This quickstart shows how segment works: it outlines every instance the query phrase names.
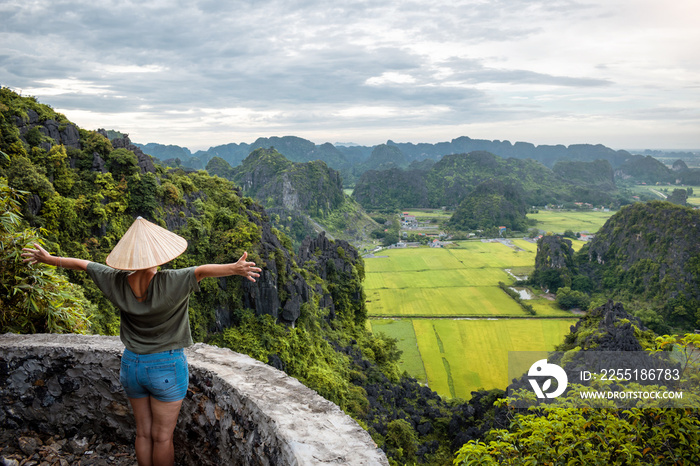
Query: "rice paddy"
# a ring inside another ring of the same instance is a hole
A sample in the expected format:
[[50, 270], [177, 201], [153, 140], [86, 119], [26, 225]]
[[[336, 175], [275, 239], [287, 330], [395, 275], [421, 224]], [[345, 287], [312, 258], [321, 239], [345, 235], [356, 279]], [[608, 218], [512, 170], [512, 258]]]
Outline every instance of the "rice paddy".
[[399, 349], [403, 351], [401, 367], [444, 397], [470, 398], [472, 391], [481, 388], [506, 388], [508, 351], [548, 351], [561, 342], [577, 318], [570, 313], [560, 310], [544, 297], [529, 301], [537, 311], [535, 318], [526, 314], [520, 305], [498, 286], [499, 281], [509, 284], [515, 280], [507, 271], [522, 273], [532, 270], [536, 253], [536, 244], [526, 240], [514, 240], [506, 242], [463, 241], [450, 248], [413, 248], [384, 250], [375, 257], [365, 259], [367, 305], [373, 332], [383, 332], [398, 340]]
[[539, 213], [528, 213], [527, 218], [536, 220], [537, 224], [534, 227], [547, 232], [551, 232], [555, 234], [561, 234], [568, 230], [575, 232], [579, 232], [592, 234], [598, 231], [603, 224], [616, 212], [612, 211], [583, 211], [579, 212], [573, 211], [545, 210], [539, 210]]

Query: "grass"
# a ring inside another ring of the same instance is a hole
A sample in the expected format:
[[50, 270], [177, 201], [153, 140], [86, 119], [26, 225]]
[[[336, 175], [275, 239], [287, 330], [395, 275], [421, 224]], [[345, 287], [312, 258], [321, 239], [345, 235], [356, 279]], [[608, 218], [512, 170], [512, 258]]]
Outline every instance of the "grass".
[[[444, 351], [439, 356], [448, 360], [451, 374], [444, 373], [444, 365], [429, 360], [436, 357], [440, 347], [429, 338], [418, 337], [418, 348], [426, 364], [426, 372], [429, 367], [434, 369], [427, 374], [430, 386], [439, 393], [446, 393], [461, 398], [469, 398], [472, 391], [479, 389], [504, 388], [508, 385], [508, 351], [549, 351], [562, 342], [574, 320], [524, 319], [505, 319], [501, 320], [465, 320], [458, 321], [444, 320], [413, 320], [414, 327], [424, 327], [430, 324], [443, 343]], [[452, 378], [454, 385], [454, 393], [449, 389], [448, 374]], [[430, 335], [417, 329], [416, 335]]]
[[[498, 282], [512, 283], [513, 279], [504, 269], [509, 268], [513, 273], [531, 273], [536, 255], [536, 245], [526, 240], [512, 240], [512, 247], [497, 242], [465, 241], [457, 243], [456, 248], [413, 248], [384, 250], [376, 257], [365, 260], [366, 277], [364, 283], [369, 317], [516, 317], [520, 318], [527, 316], [520, 306], [498, 287]], [[566, 317], [572, 315], [550, 305], [549, 301], [543, 298], [531, 301], [540, 317]], [[584, 242], [574, 240], [574, 248], [578, 249]]]
[[508, 281], [508, 274], [499, 268], [464, 268], [458, 269], [411, 271], [399, 271], [388, 273], [366, 273], [365, 290], [388, 289], [427, 288], [462, 287], [466, 285], [475, 286], [488, 286], [501, 281]]
[[533, 219], [537, 221], [535, 228], [549, 232], [561, 234], [567, 230], [571, 230], [575, 232], [584, 232], [593, 233], [597, 232], [600, 228], [615, 212], [591, 211], [568, 211], [546, 210], [541, 210], [537, 213], [526, 214], [529, 219]]

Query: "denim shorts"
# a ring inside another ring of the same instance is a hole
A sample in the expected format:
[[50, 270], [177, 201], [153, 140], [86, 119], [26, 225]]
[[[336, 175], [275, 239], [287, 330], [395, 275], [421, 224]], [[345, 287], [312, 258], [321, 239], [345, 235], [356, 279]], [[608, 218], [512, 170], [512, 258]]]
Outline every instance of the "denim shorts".
[[120, 380], [128, 398], [142, 398], [150, 396], [160, 401], [169, 402], [182, 400], [186, 396], [189, 380], [189, 371], [186, 357], [183, 349], [179, 349], [150, 354], [140, 355], [125, 349], [121, 359]]

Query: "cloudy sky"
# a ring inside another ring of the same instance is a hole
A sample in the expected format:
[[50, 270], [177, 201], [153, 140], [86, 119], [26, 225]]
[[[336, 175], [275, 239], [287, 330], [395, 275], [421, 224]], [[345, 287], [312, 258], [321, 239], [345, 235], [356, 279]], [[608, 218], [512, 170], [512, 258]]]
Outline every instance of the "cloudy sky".
[[194, 151], [229, 142], [253, 142], [257, 137], [295, 135], [320, 143], [351, 142], [372, 146], [391, 139], [397, 142], [440, 142], [461, 136], [549, 144], [601, 143], [616, 149], [700, 149], [700, 2], [696, 0], [336, 0], [192, 0], [186, 1], [0, 0], [0, 85], [34, 96], [86, 129], [116, 129], [130, 134], [132, 141], [182, 145]]

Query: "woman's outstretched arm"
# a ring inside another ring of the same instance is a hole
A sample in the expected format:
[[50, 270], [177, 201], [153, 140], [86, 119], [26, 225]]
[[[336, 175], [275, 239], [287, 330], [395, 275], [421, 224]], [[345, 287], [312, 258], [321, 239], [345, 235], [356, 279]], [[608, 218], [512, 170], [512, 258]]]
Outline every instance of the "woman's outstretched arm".
[[38, 244], [34, 242], [34, 246], [38, 249], [23, 248], [22, 257], [24, 257], [23, 262], [27, 263], [31, 265], [38, 263], [42, 263], [55, 266], [76, 270], [86, 271], [89, 261], [81, 259], [52, 256]]
[[222, 264], [207, 264], [196, 267], [195, 272], [195, 276], [198, 282], [199, 281], [204, 278], [211, 277], [223, 277], [233, 275], [238, 275], [246, 277], [250, 281], [255, 282], [262, 270], [261, 268], [255, 267], [255, 263], [247, 261], [247, 252], [244, 252], [238, 261], [234, 263]]

